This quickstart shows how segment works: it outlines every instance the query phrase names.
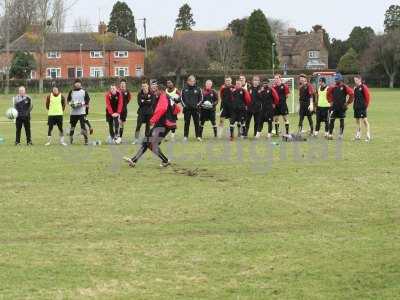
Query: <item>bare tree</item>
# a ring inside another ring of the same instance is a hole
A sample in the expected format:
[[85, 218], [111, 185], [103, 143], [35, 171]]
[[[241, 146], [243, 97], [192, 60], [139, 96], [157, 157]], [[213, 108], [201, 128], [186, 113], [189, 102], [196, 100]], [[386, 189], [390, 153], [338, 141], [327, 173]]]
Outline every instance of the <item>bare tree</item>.
[[53, 1], [52, 10], [52, 14], [53, 18], [52, 23], [53, 30], [56, 32], [60, 32], [64, 31], [66, 14], [64, 4], [65, 6], [64, 0], [55, 0]]
[[217, 63], [218, 67], [226, 74], [230, 70], [234, 69], [240, 66], [241, 50], [241, 42], [239, 37], [233, 36], [227, 36], [221, 35], [221, 36], [209, 42], [207, 51], [210, 58], [213, 62]]
[[395, 80], [400, 71], [400, 28], [381, 35], [376, 36], [373, 40], [368, 50], [364, 54], [362, 60], [362, 64], [367, 70], [378, 69], [381, 67], [389, 78], [389, 84], [390, 88], [394, 87]]
[[79, 17], [74, 20], [73, 31], [76, 32], [92, 32], [93, 30], [93, 28], [91, 24], [90, 23], [89, 19], [88, 19], [84, 17]]

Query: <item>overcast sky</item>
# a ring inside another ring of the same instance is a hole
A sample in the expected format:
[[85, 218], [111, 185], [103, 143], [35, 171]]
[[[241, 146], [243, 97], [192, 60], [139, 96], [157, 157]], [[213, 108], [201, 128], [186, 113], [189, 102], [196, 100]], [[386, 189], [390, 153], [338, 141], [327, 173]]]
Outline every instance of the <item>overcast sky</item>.
[[[148, 19], [148, 35], [151, 36], [163, 34], [172, 35], [179, 8], [183, 3], [188, 3], [192, 8], [196, 24], [194, 29], [203, 30], [223, 29], [233, 19], [248, 16], [253, 10], [258, 8], [262, 9], [267, 16], [284, 20], [291, 26], [299, 30], [309, 31], [314, 24], [321, 24], [325, 27], [332, 37], [346, 39], [354, 26], [370, 26], [377, 32], [383, 31], [384, 12], [392, 4], [400, 4], [400, 0], [390, 0], [366, 1], [360, 0], [306, 1], [286, 1], [254, 0], [231, 1], [223, 0], [190, 0], [186, 1], [174, 0], [126, 0], [137, 19], [145, 17]], [[80, 0], [68, 14], [66, 31], [72, 31], [75, 17], [83, 17], [89, 19], [91, 24], [98, 24], [100, 20], [108, 21], [113, 4], [118, 1], [110, 0]], [[144, 35], [140, 24], [137, 23], [139, 39]], [[332, 3], [329, 7], [326, 3]]]

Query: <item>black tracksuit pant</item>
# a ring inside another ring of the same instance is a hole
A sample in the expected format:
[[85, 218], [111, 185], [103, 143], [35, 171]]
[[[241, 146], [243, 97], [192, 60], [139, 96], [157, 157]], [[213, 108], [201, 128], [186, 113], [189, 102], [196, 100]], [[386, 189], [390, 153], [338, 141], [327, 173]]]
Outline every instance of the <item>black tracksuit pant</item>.
[[164, 127], [154, 127], [150, 132], [150, 136], [145, 138], [143, 141], [141, 146], [137, 153], [132, 159], [132, 161], [136, 163], [142, 157], [145, 152], [149, 149], [156, 155], [160, 158], [163, 163], [168, 163], [168, 159], [162, 151], [159, 146], [161, 145], [162, 141], [169, 132], [170, 130]]
[[140, 135], [140, 131], [143, 124], [145, 124], [145, 137], [149, 137], [150, 135], [150, 123], [151, 115], [149, 114], [145, 114], [139, 113], [138, 115], [136, 128], [135, 133], [135, 139], [138, 139]]
[[196, 139], [198, 136], [199, 138], [200, 126], [199, 113], [197, 109], [191, 109], [185, 108], [184, 111], [184, 137], [188, 138], [189, 136], [189, 129], [190, 127], [191, 119], [193, 119], [195, 130]]
[[262, 112], [261, 111], [257, 111], [251, 112], [253, 111], [247, 111], [246, 116], [246, 129], [245, 136], [248, 136], [248, 134], [250, 127], [251, 120], [254, 119], [254, 136], [256, 136], [256, 135], [259, 130], [262, 114]]
[[32, 142], [31, 137], [31, 132], [30, 117], [17, 117], [16, 120], [16, 144], [18, 144], [20, 143], [22, 127], [24, 127], [26, 135], [26, 141], [27, 143], [31, 143]]

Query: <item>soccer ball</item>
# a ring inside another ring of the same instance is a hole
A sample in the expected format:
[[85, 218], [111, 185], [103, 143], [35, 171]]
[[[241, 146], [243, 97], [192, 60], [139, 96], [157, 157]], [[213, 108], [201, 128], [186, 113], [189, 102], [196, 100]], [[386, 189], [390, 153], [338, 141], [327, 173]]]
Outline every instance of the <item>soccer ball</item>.
[[202, 108], [208, 109], [212, 109], [213, 108], [213, 104], [209, 101], [205, 101], [202, 106], [204, 107]]
[[18, 111], [14, 108], [9, 108], [6, 112], [6, 116], [9, 120], [13, 120], [17, 118], [18, 116]]

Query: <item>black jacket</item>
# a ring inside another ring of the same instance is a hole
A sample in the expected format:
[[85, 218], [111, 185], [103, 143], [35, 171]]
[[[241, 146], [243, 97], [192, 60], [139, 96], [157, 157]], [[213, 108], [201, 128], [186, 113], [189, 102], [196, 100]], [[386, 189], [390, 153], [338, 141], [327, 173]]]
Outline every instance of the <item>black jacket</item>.
[[202, 90], [196, 86], [186, 86], [182, 91], [182, 103], [185, 109], [191, 109], [189, 110], [197, 109], [199, 104], [202, 102], [203, 98]]
[[142, 91], [141, 90], [138, 94], [137, 98], [139, 110], [138, 108], [138, 114], [145, 115], [152, 115], [154, 110], [155, 102], [155, 98], [153, 94], [149, 92], [149, 93], [146, 94]]
[[18, 113], [18, 117], [23, 118], [28, 118], [30, 117], [30, 113], [32, 109], [32, 101], [30, 97], [26, 96], [22, 97], [20, 96], [16, 96], [14, 99], [14, 107], [17, 111]]

